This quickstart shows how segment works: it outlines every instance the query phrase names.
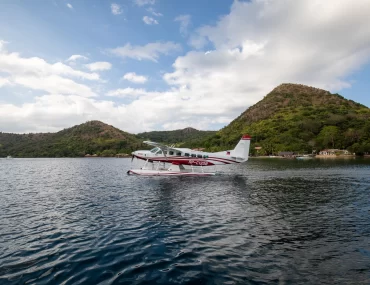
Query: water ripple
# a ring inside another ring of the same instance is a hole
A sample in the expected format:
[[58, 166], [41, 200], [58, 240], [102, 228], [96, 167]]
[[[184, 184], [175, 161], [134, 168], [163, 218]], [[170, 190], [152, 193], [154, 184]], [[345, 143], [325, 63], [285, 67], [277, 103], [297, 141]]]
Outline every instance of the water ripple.
[[252, 160], [246, 165], [231, 166], [221, 169], [223, 175], [209, 178], [185, 177], [164, 177], [146, 178], [124, 175], [130, 166], [130, 161], [125, 159], [13, 159], [0, 162], [0, 284], [244, 284], [370, 284], [370, 165], [369, 160], [339, 161], [312, 161], [306, 162], [271, 160]]

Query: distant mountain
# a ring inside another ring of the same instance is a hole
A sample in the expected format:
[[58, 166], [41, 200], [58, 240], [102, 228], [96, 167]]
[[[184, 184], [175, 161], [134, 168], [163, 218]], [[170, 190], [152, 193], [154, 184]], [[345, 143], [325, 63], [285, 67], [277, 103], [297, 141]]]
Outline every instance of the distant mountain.
[[0, 158], [9, 155], [16, 157], [69, 157], [84, 156], [87, 154], [96, 154], [100, 156], [112, 156], [118, 153], [129, 153], [138, 148], [146, 147], [133, 135], [120, 130], [114, 127], [98, 121], [90, 121], [83, 124], [62, 130], [56, 133], [17, 134], [3, 133], [0, 132]]
[[249, 108], [227, 126], [222, 129], [212, 137], [201, 143], [209, 149], [214, 150], [232, 148], [237, 142], [243, 133], [249, 133], [252, 137], [252, 146], [262, 146], [261, 153], [270, 154], [282, 151], [310, 152], [327, 148], [335, 148], [346, 149], [359, 154], [370, 152], [370, 109], [365, 106], [324, 90], [299, 84], [282, 84], [274, 89], [260, 101]]
[[169, 144], [177, 144], [183, 146], [193, 146], [194, 142], [196, 144], [200, 141], [205, 139], [217, 133], [214, 131], [202, 131], [192, 128], [188, 127], [188, 128], [176, 130], [168, 131], [156, 131], [140, 133], [135, 136], [141, 140], [149, 140], [162, 143]]

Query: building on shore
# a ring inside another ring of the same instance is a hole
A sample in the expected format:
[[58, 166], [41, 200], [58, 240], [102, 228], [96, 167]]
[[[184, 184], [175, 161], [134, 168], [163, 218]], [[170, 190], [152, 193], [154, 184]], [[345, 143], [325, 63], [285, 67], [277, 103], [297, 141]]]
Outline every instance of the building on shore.
[[286, 158], [293, 158], [295, 157], [295, 153], [294, 152], [286, 151], [281, 151], [283, 152], [279, 152], [278, 155], [279, 156]]
[[351, 155], [351, 153], [350, 152], [346, 150], [334, 149], [325, 149], [321, 151], [320, 150], [319, 155], [326, 156], [332, 156], [347, 155]]

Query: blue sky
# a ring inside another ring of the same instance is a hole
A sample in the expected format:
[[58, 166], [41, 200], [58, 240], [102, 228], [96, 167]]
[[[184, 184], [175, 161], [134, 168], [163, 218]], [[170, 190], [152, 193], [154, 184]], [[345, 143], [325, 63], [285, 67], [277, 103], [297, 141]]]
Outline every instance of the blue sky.
[[175, 129], [189, 126], [201, 129], [218, 129], [226, 125], [248, 107], [253, 104], [282, 82], [302, 83], [336, 92], [370, 107], [369, 87], [370, 83], [370, 0], [360, 0], [353, 3], [348, 0], [333, 3], [307, 0], [297, 1], [233, 1], [229, 0], [215, 1], [125, 0], [120, 1], [56, 0], [51, 1], [1, 0], [0, 5], [0, 132], [31, 132], [54, 131], [90, 120], [97, 119], [133, 133], [152, 130]]

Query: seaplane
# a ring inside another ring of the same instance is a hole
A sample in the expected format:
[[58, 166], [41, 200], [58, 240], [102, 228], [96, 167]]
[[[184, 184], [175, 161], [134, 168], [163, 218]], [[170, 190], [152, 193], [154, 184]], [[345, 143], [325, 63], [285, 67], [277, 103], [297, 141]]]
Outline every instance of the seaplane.
[[131, 169], [127, 171], [127, 174], [133, 175], [152, 176], [212, 176], [218, 174], [215, 172], [206, 172], [202, 167], [243, 163], [247, 161], [249, 156], [250, 143], [251, 137], [244, 134], [234, 149], [220, 152], [204, 152], [198, 149], [195, 150], [187, 148], [177, 148], [150, 141], [145, 141], [143, 142], [155, 148], [148, 150], [139, 150], [132, 152], [132, 159], [144, 160], [145, 164], [140, 169]]

